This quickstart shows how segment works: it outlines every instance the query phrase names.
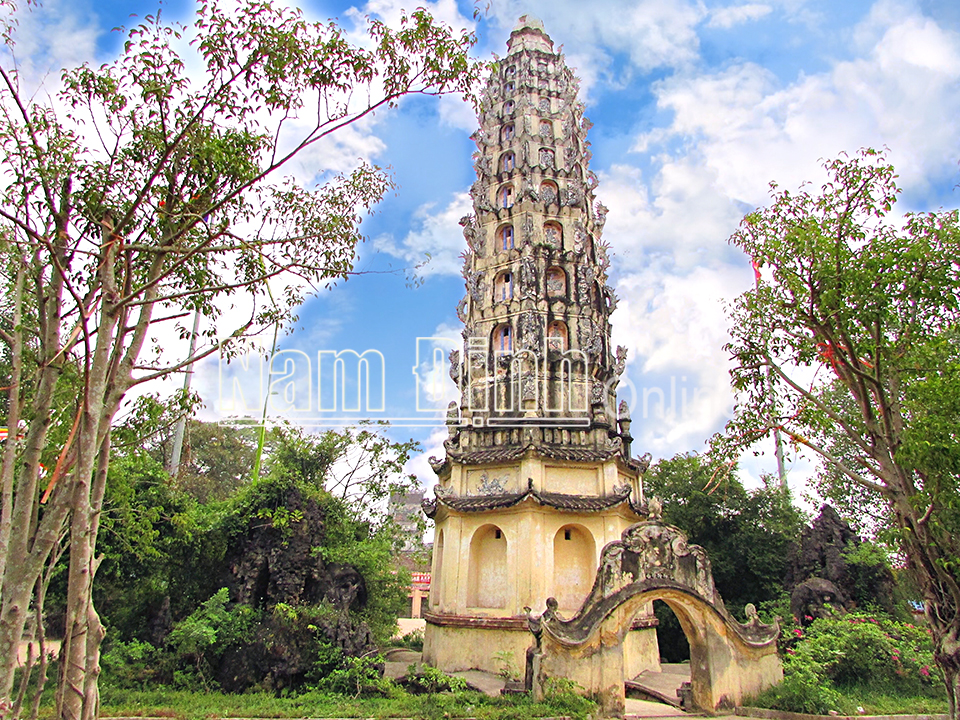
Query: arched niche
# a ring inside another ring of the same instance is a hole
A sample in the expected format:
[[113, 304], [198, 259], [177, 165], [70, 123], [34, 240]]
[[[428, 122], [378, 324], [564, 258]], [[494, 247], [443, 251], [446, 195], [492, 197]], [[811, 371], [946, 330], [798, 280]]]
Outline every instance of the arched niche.
[[566, 273], [563, 269], [557, 266], [552, 266], [547, 269], [545, 278], [546, 280], [546, 288], [548, 297], [565, 297], [567, 280]]
[[568, 348], [568, 329], [565, 323], [559, 320], [550, 322], [547, 328], [547, 349], [562, 352]]
[[575, 524], [567, 524], [560, 528], [554, 537], [553, 550], [553, 596], [557, 599], [560, 610], [569, 612], [578, 610], [593, 584], [597, 563], [596, 558], [595, 542], [592, 533], [585, 527]]
[[559, 195], [559, 190], [557, 184], [551, 181], [543, 181], [540, 186], [540, 193], [542, 201], [547, 205], [558, 203]]
[[549, 221], [543, 224], [544, 240], [548, 246], [556, 248], [561, 248], [563, 244], [563, 231], [561, 225], [555, 221]]
[[439, 608], [441, 597], [442, 574], [444, 570], [444, 533], [441, 528], [437, 534], [434, 546], [434, 561], [431, 578], [430, 595], [430, 606], [433, 608]]
[[501, 609], [506, 606], [507, 592], [507, 539], [500, 527], [489, 524], [481, 527], [474, 533], [470, 546], [467, 598], [467, 605], [474, 608]]

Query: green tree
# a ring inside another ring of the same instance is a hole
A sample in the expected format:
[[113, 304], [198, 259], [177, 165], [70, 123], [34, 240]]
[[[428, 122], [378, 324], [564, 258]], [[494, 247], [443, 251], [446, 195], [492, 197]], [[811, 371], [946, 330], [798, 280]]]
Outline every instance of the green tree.
[[[111, 427], [123, 397], [134, 388], [185, 368], [211, 352], [235, 350], [245, 335], [289, 318], [307, 293], [351, 272], [362, 213], [392, 185], [380, 169], [365, 164], [316, 188], [305, 188], [279, 175], [292, 158], [338, 131], [409, 94], [468, 92], [479, 71], [466, 55], [473, 38], [437, 24], [422, 10], [403, 16], [398, 30], [371, 21], [366, 48], [351, 45], [336, 24], [307, 23], [300, 12], [252, 0], [227, 8], [212, 0], [200, 3], [194, 28], [172, 27], [151, 16], [130, 31], [121, 57], [108, 65], [64, 71], [58, 97], [23, 91], [11, 46], [0, 61], [0, 141], [5, 179], [0, 207], [0, 280], [3, 284], [1, 339], [7, 360], [0, 385], [8, 390], [7, 425], [25, 437], [5, 443], [0, 473], [0, 706], [9, 706], [18, 646], [37, 581], [67, 526], [70, 552], [66, 619], [57, 714], [70, 720], [94, 718], [98, 709], [97, 675], [103, 629], [93, 603], [92, 584], [99, 562], [95, 549], [111, 451]], [[193, 357], [174, 357], [152, 344], [162, 321], [190, 336], [180, 319], [196, 311], [222, 327], [204, 334]], [[249, 298], [250, 315], [229, 329], [222, 310], [242, 295]], [[201, 68], [200, 77], [187, 76], [187, 64]], [[189, 50], [181, 50], [181, 34], [190, 35]], [[11, 43], [10, 24], [2, 36]]]
[[[748, 492], [733, 471], [718, 485], [705, 458], [690, 452], [659, 461], [644, 474], [644, 489], [647, 496], [656, 496], [663, 501], [663, 519], [685, 532], [691, 542], [704, 547], [708, 554], [717, 588], [729, 612], [743, 621], [745, 604], [773, 603], [783, 596], [790, 544], [798, 538], [802, 530], [804, 517], [793, 505], [787, 491], [772, 479], [763, 487]], [[657, 604], [662, 631], [661, 654], [673, 660], [671, 653], [680, 648], [679, 660], [687, 657], [679, 624], [672, 615]]]
[[730, 350], [736, 362], [731, 378], [739, 399], [737, 414], [712, 448], [726, 459], [777, 429], [818, 458], [832, 482], [850, 486], [885, 508], [897, 541], [922, 597], [933, 638], [935, 659], [945, 678], [951, 717], [956, 719], [960, 674], [960, 445], [960, 337], [960, 224], [957, 211], [905, 215], [900, 224], [891, 215], [899, 192], [894, 169], [880, 152], [867, 150], [825, 163], [829, 178], [819, 193], [806, 187], [795, 193], [773, 189], [772, 206], [747, 215], [730, 241], [745, 251], [762, 274], [756, 288], [740, 296], [733, 306]]

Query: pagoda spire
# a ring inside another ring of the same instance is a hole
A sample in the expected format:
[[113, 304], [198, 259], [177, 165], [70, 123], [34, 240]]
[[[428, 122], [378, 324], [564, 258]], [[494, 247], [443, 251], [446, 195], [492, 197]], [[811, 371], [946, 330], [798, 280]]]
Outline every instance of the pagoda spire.
[[462, 390], [457, 419], [473, 427], [498, 424], [616, 426], [616, 386], [625, 364], [626, 350], [611, 347], [609, 318], [616, 305], [616, 296], [607, 282], [608, 255], [601, 237], [607, 209], [593, 197], [598, 180], [589, 167], [591, 154], [586, 136], [591, 125], [577, 96], [579, 83], [537, 18], [525, 14], [510, 35], [507, 55], [495, 67], [481, 98], [474, 162], [477, 178], [470, 189], [474, 213], [461, 220], [467, 244], [462, 270], [467, 291], [457, 310], [464, 324], [465, 352], [451, 355], [451, 375]]

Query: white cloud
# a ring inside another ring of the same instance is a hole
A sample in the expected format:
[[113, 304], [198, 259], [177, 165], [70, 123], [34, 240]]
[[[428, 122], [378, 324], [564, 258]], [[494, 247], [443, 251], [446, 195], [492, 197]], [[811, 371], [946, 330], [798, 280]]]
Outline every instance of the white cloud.
[[751, 63], [740, 63], [709, 75], [680, 74], [655, 85], [659, 106], [675, 113], [669, 126], [638, 138], [635, 150], [651, 150], [661, 143], [681, 141], [688, 156], [698, 155], [728, 196], [753, 205], [765, 202], [770, 179], [789, 187], [818, 177], [819, 158], [828, 158], [866, 146], [888, 146], [905, 185], [921, 185], [952, 172], [960, 150], [960, 36], [919, 15], [901, 15], [885, 11], [890, 4], [882, 1], [857, 33], [861, 43], [871, 40], [859, 58], [837, 63], [827, 72], [799, 76], [794, 82], [782, 87], [768, 70]]
[[427, 203], [416, 210], [411, 224], [412, 230], [398, 243], [392, 235], [382, 235], [372, 240], [376, 249], [393, 255], [416, 267], [416, 275], [423, 277], [434, 275], [459, 275], [462, 262], [460, 255], [466, 248], [459, 219], [472, 213], [472, 202], [468, 193], [457, 193], [448, 205], [435, 213], [435, 203]]
[[772, 6], [765, 4], [753, 3], [714, 9], [710, 13], [710, 18], [707, 24], [710, 27], [716, 27], [726, 29], [748, 22], [756, 20], [767, 15], [772, 12]]
[[[701, 3], [684, 0], [599, 0], [589, 3], [555, 2], [538, 5], [535, 12], [556, 44], [563, 43], [569, 52], [568, 65], [575, 68], [583, 86], [582, 98], [602, 79], [608, 83], [623, 83], [629, 81], [630, 71], [625, 78], [613, 79], [608, 76], [615, 56], [626, 56], [633, 68], [645, 71], [661, 67], [687, 66], [696, 61], [699, 55], [699, 42], [695, 28], [707, 12]], [[504, 41], [520, 16], [528, 12], [528, 4], [523, 0], [506, 0], [491, 6], [491, 15], [504, 32]], [[506, 51], [502, 43], [492, 49], [502, 56]]]

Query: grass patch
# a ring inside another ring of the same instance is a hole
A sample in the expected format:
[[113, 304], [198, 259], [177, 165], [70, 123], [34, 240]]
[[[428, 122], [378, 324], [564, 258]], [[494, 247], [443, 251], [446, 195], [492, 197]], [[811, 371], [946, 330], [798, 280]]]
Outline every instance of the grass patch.
[[849, 715], [859, 715], [858, 707], [862, 707], [865, 715], [929, 714], [947, 713], [947, 702], [945, 697], [918, 696], [902, 696], [890, 695], [876, 690], [855, 688], [847, 690], [842, 688], [840, 696], [839, 713]]
[[253, 693], [234, 695], [215, 692], [193, 692], [161, 689], [151, 690], [128, 690], [105, 687], [101, 692], [101, 717], [120, 716], [156, 716], [173, 717], [183, 720], [208, 720], [212, 717], [313, 718], [419, 718], [426, 720], [473, 717], [485, 720], [526, 720], [532, 718], [564, 716], [585, 719], [596, 712], [597, 704], [569, 692], [559, 692], [539, 704], [526, 696], [491, 697], [471, 691], [425, 695], [413, 695], [400, 690], [393, 690], [388, 697], [352, 697], [315, 691], [291, 697], [278, 697], [269, 693]]

